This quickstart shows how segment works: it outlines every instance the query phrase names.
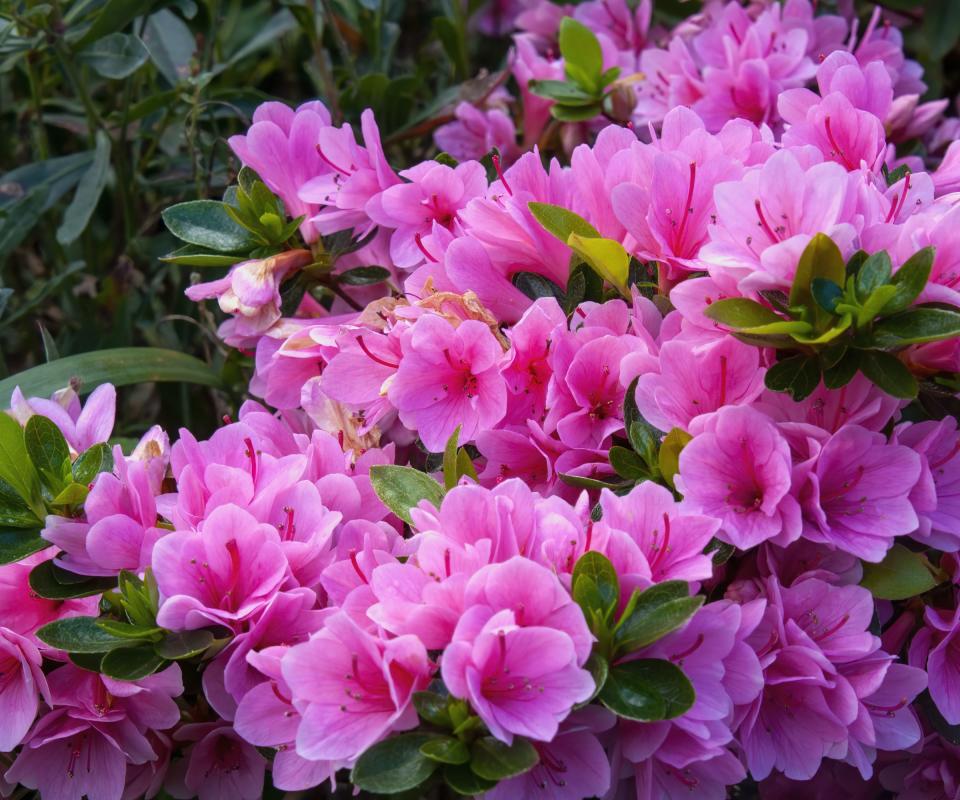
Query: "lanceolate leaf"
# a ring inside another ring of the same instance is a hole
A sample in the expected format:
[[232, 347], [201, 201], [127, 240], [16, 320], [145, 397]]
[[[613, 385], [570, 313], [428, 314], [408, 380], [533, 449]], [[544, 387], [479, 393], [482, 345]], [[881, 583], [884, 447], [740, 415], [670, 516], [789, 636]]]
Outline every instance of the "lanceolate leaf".
[[387, 465], [379, 465], [371, 468], [370, 473], [371, 482], [376, 493], [386, 506], [405, 522], [412, 523], [409, 511], [418, 505], [421, 500], [426, 500], [439, 508], [444, 495], [444, 488], [430, 476], [411, 467]]
[[9, 407], [12, 391], [18, 384], [25, 396], [47, 396], [78, 379], [81, 393], [90, 392], [100, 384], [109, 382], [121, 386], [151, 381], [193, 383], [216, 387], [221, 383], [220, 376], [201, 360], [187, 354], [162, 348], [130, 347], [104, 350], [64, 357], [17, 374], [0, 382], [0, 407]]

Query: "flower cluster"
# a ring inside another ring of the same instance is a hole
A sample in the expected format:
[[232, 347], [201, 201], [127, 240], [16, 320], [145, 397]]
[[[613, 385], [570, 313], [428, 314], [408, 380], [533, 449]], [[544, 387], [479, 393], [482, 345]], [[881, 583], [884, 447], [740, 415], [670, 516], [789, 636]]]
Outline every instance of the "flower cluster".
[[[883, 788], [903, 798], [957, 796], [960, 768], [960, 436], [957, 417], [960, 364], [960, 149], [937, 159], [945, 101], [922, 103], [922, 72], [879, 9], [864, 26], [803, 1], [712, 4], [671, 31], [652, 27], [650, 2], [591, 0], [574, 7], [528, 0], [486, 10], [477, 22], [487, 33], [514, 33], [509, 64], [520, 98], [500, 87], [435, 132], [445, 156], [394, 170], [372, 112], [339, 127], [323, 103], [260, 105], [247, 132], [229, 140], [243, 167], [224, 211], [252, 232], [280, 208], [284, 233], [232, 258], [227, 275], [189, 287], [191, 300], [215, 299], [226, 316], [220, 338], [253, 357], [249, 400], [208, 439], [150, 429], [133, 449], [110, 446], [116, 391], [103, 384], [82, 405], [72, 388], [45, 399], [16, 394], [0, 426], [0, 682], [2, 795], [20, 784], [52, 800], [153, 798], [256, 799], [270, 786], [296, 792], [347, 779], [359, 790], [505, 798], [719, 798], [747, 779], [769, 798], [793, 791], [794, 782]], [[557, 129], [570, 158], [545, 164], [535, 143]]]

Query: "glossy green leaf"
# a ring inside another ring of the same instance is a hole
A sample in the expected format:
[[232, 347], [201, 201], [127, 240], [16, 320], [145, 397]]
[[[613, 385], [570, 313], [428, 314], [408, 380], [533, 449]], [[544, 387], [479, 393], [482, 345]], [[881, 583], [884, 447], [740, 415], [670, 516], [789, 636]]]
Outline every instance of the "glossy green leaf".
[[588, 237], [581, 236], [576, 233], [571, 233], [566, 242], [571, 249], [596, 271], [602, 278], [614, 286], [624, 295], [630, 295], [627, 286], [627, 281], [629, 270], [630, 256], [619, 242], [612, 239]]
[[121, 29], [130, 23], [133, 19], [146, 13], [154, 3], [150, 0], [107, 0], [100, 9], [93, 23], [76, 44], [77, 49], [83, 48], [90, 43]]
[[191, 64], [197, 49], [196, 38], [187, 25], [175, 14], [170, 10], [162, 8], [149, 16], [142, 35], [151, 60], [170, 85], [174, 86], [191, 75]]
[[916, 307], [884, 319], [873, 327], [875, 345], [886, 348], [895, 348], [912, 344], [936, 341], [960, 336], [960, 311], [928, 307]]
[[474, 773], [468, 764], [462, 765], [448, 765], [443, 768], [443, 778], [447, 785], [457, 793], [464, 796], [473, 797], [483, 794], [496, 786], [497, 782], [482, 778]]
[[438, 482], [428, 475], [411, 467], [390, 465], [378, 465], [371, 468], [370, 477], [373, 488], [380, 499], [391, 511], [404, 521], [412, 525], [409, 509], [416, 507], [421, 500], [426, 500], [437, 508], [441, 505], [445, 490]]
[[[41, 518], [45, 515], [39, 502], [40, 492], [39, 477], [30, 460], [24, 439], [24, 433], [19, 423], [3, 411], [0, 411], [0, 476], [30, 507]], [[9, 397], [5, 401], [0, 390], [0, 408], [9, 407]]]
[[229, 267], [246, 259], [246, 255], [235, 255], [219, 253], [194, 245], [184, 245], [184, 246], [160, 258], [162, 262], [187, 266], [206, 267]]
[[28, 420], [23, 430], [24, 442], [29, 456], [43, 483], [55, 496], [65, 487], [65, 476], [70, 474], [71, 468], [69, 446], [59, 428], [48, 418], [34, 413]]
[[470, 752], [464, 743], [459, 739], [448, 736], [439, 736], [426, 741], [420, 748], [420, 752], [429, 759], [445, 764], [464, 764], [470, 761]]
[[824, 310], [831, 313], [835, 311], [837, 304], [843, 295], [843, 290], [840, 285], [831, 280], [817, 277], [813, 279], [811, 283], [811, 294], [818, 305]]
[[744, 328], [754, 328], [783, 322], [784, 319], [765, 306], [753, 300], [746, 298], [725, 298], [714, 302], [705, 308], [704, 315], [713, 320], [727, 327], [737, 330]]
[[350, 777], [351, 783], [359, 789], [380, 794], [394, 794], [414, 789], [426, 780], [439, 767], [438, 763], [424, 756], [420, 750], [421, 746], [431, 739], [431, 735], [420, 733], [407, 733], [390, 737], [372, 746], [361, 755], [352, 770]]
[[597, 551], [589, 551], [580, 556], [575, 565], [571, 579], [572, 594], [575, 601], [580, 605], [589, 620], [591, 611], [595, 612], [602, 618], [608, 618], [616, 608], [619, 602], [620, 594], [619, 582], [616, 572], [610, 560]]
[[[566, 16], [561, 21], [558, 38], [560, 51], [566, 64], [575, 66], [581, 72], [577, 73], [581, 82], [585, 82], [585, 89], [592, 91], [599, 89], [599, 82], [603, 69], [603, 58], [600, 44], [594, 32], [572, 17]], [[568, 75], [572, 77], [568, 69]]]
[[860, 584], [870, 590], [875, 598], [883, 600], [904, 600], [918, 596], [932, 589], [941, 583], [942, 579], [936, 575], [936, 570], [922, 553], [912, 551], [903, 545], [895, 543], [880, 563], [863, 562], [863, 576]]
[[113, 455], [110, 446], [104, 442], [92, 446], [78, 456], [72, 466], [72, 472], [73, 480], [80, 484], [87, 485], [91, 484], [99, 473], [113, 470]]
[[904, 363], [891, 354], [881, 351], [862, 351], [859, 361], [859, 369], [867, 378], [885, 392], [895, 397], [906, 399], [911, 399], [917, 396], [919, 387], [916, 380]]
[[186, 243], [223, 253], [249, 252], [258, 245], [248, 231], [235, 222], [227, 212], [223, 203], [212, 200], [195, 200], [181, 203], [166, 208], [162, 213], [163, 221], [172, 234]]
[[215, 387], [221, 384], [220, 376], [206, 364], [195, 357], [174, 350], [148, 347], [123, 347], [67, 356], [17, 374], [0, 382], [0, 407], [8, 406], [13, 389], [18, 385], [25, 396], [47, 396], [68, 385], [75, 379], [80, 382], [80, 393], [87, 393], [106, 382], [121, 386], [154, 381], [193, 383]]
[[897, 291], [882, 309], [883, 315], [889, 315], [905, 310], [915, 301], [925, 287], [929, 279], [936, 251], [931, 247], [925, 247], [909, 258], [894, 274], [890, 283], [895, 286]]
[[[618, 625], [614, 639], [620, 653], [625, 654], [633, 652], [654, 643], [667, 634], [683, 626], [702, 604], [704, 599], [702, 595], [688, 596], [688, 586], [682, 581], [667, 581], [651, 587], [641, 593], [631, 614]], [[661, 531], [661, 537], [665, 534]]]
[[7, 564], [20, 561], [30, 555], [51, 546], [49, 542], [40, 536], [40, 528], [28, 529], [5, 527], [0, 526], [0, 565]]
[[884, 250], [867, 257], [858, 271], [855, 282], [856, 296], [859, 302], [864, 303], [873, 291], [880, 286], [886, 284], [891, 280], [892, 270], [891, 258]]
[[104, 653], [119, 647], [129, 647], [130, 643], [129, 639], [113, 635], [101, 628], [96, 617], [79, 616], [56, 620], [41, 627], [37, 632], [37, 637], [51, 647], [73, 653]]
[[788, 392], [798, 402], [810, 395], [818, 386], [821, 375], [819, 362], [815, 356], [797, 355], [779, 361], [769, 368], [765, 376], [765, 385], [772, 391]]
[[650, 477], [650, 473], [645, 461], [631, 449], [619, 446], [612, 446], [608, 454], [611, 466], [621, 477], [631, 480], [643, 480]]
[[482, 778], [493, 781], [505, 780], [527, 772], [538, 763], [539, 757], [535, 748], [529, 741], [518, 736], [514, 738], [513, 745], [508, 745], [491, 736], [484, 736], [475, 741], [471, 749], [470, 766], [473, 772]]
[[548, 80], [531, 80], [528, 85], [529, 90], [535, 95], [554, 100], [562, 104], [575, 106], [582, 105], [592, 105], [596, 103], [596, 96], [592, 93], [586, 92], [575, 83], [570, 81]]
[[154, 652], [153, 648], [149, 646], [119, 648], [112, 650], [103, 657], [100, 667], [102, 674], [117, 680], [132, 681], [140, 680], [153, 674], [162, 668], [168, 663]]
[[861, 352], [850, 348], [837, 363], [823, 369], [823, 381], [825, 386], [830, 389], [838, 389], [848, 384], [858, 372]]
[[154, 649], [157, 654], [165, 659], [178, 660], [194, 657], [201, 654], [214, 643], [215, 637], [211, 631], [204, 629], [191, 630], [167, 633], [162, 640], [154, 644]]
[[658, 464], [661, 475], [671, 488], [674, 488], [674, 479], [679, 470], [679, 457], [684, 447], [692, 440], [692, 436], [680, 428], [674, 428], [663, 438], [658, 454]]
[[512, 280], [513, 285], [529, 298], [535, 300], [545, 297], [551, 297], [563, 304], [564, 298], [564, 292], [562, 288], [552, 281], [536, 273], [528, 272], [518, 272], [513, 275]]
[[643, 659], [617, 664], [611, 668], [605, 685], [599, 696], [601, 702], [620, 717], [641, 722], [650, 722], [673, 718], [686, 712], [693, 705], [695, 694], [692, 684], [680, 669], [669, 661], [658, 659]]
[[838, 285], [844, 285], [846, 266], [839, 248], [829, 236], [821, 233], [814, 236], [808, 244], [801, 255], [789, 295], [789, 306], [808, 308], [812, 313], [812, 323], [817, 330], [822, 329], [829, 321], [831, 314], [823, 309], [816, 303], [813, 293], [813, 281], [818, 278], [828, 280]]
[[448, 706], [449, 697], [429, 691], [414, 692], [413, 702], [419, 716], [426, 721], [441, 728], [448, 728], [453, 727]]
[[383, 267], [379, 266], [363, 266], [347, 270], [338, 275], [339, 282], [348, 285], [353, 285], [358, 286], [379, 284], [391, 278], [390, 271]]
[[577, 234], [582, 237], [593, 238], [600, 238], [599, 232], [587, 221], [573, 212], [560, 206], [537, 202], [530, 202], [528, 206], [529, 210], [542, 227], [561, 241], [566, 244], [571, 234]]
[[35, 566], [31, 571], [29, 577], [29, 587], [40, 597], [53, 600], [64, 600], [97, 595], [116, 586], [116, 579], [108, 577], [87, 577], [70, 573], [57, 566], [52, 559]]
[[154, 638], [163, 633], [163, 629], [153, 626], [137, 625], [111, 619], [105, 618], [97, 621], [98, 626], [111, 635], [132, 640], [144, 640]]

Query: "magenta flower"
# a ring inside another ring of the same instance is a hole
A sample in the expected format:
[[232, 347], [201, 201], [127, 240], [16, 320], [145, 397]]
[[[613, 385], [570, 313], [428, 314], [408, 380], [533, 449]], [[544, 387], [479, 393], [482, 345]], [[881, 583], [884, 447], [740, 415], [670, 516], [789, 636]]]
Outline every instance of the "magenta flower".
[[308, 641], [294, 647], [283, 657], [282, 673], [292, 693], [292, 702], [303, 718], [296, 736], [296, 750], [301, 757], [313, 760], [353, 761], [365, 750], [393, 731], [407, 730], [416, 726], [418, 717], [411, 703], [413, 693], [425, 689], [433, 669], [423, 645], [415, 636], [401, 636], [387, 641], [362, 629], [345, 612], [330, 616], [323, 629]]
[[459, 424], [461, 444], [472, 441], [480, 430], [492, 427], [502, 418], [506, 408], [506, 385], [498, 370], [503, 354], [502, 348], [485, 323], [472, 320], [465, 321], [456, 328], [439, 316], [428, 314], [421, 317], [402, 338], [403, 360], [388, 390], [388, 397], [398, 410], [403, 424], [418, 432], [425, 446], [432, 452], [441, 451]]
[[960, 623], [960, 615], [955, 611], [939, 610], [928, 606], [924, 613], [925, 626], [914, 636], [909, 649], [909, 662], [912, 667], [925, 668], [928, 674], [930, 695], [940, 712], [950, 724], [960, 724]]
[[174, 740], [194, 743], [186, 748], [184, 759], [172, 769], [164, 787], [177, 800], [256, 800], [262, 796], [266, 761], [256, 748], [246, 742], [227, 724], [214, 722], [183, 725], [174, 735]]
[[460, 102], [454, 110], [455, 120], [439, 127], [434, 133], [434, 140], [439, 148], [459, 160], [480, 159], [496, 147], [506, 163], [510, 163], [515, 159], [517, 152], [515, 127], [513, 122], [507, 114], [499, 108], [481, 109], [467, 102]]
[[594, 682], [589, 672], [578, 667], [575, 643], [568, 634], [554, 628], [539, 626], [521, 627], [514, 611], [506, 610], [495, 612], [487, 606], [474, 606], [466, 611], [458, 624], [453, 641], [444, 652], [441, 667], [444, 683], [454, 696], [467, 700], [495, 737], [508, 744], [518, 735], [549, 742], [556, 736], [559, 725], [569, 714], [574, 705], [589, 698], [594, 691]]
[[680, 454], [680, 471], [675, 480], [686, 504], [694, 511], [721, 519], [723, 523], [718, 536], [741, 549], [747, 549], [769, 539], [783, 546], [799, 537], [801, 528], [800, 505], [790, 492], [792, 464], [789, 446], [770, 419], [748, 407], [723, 407], [703, 420], [693, 432], [695, 437]]
[[661, 347], [659, 373], [651, 372], [641, 375], [637, 387], [636, 400], [639, 410], [646, 420], [659, 429], [668, 431], [675, 427], [686, 429], [696, 416], [715, 411], [726, 405], [748, 404], [762, 393], [764, 371], [760, 366], [758, 349], [742, 344], [732, 337], [725, 337], [716, 341], [679, 338], [668, 341]]
[[54, 394], [51, 399], [37, 398], [25, 399], [17, 387], [11, 397], [11, 409], [14, 416], [23, 425], [32, 414], [44, 415], [57, 425], [74, 453], [81, 453], [93, 445], [108, 441], [113, 431], [116, 409], [116, 388], [110, 383], [97, 386], [82, 406], [75, 389], [68, 388]]
[[721, 525], [720, 520], [687, 512], [676, 502], [668, 489], [650, 481], [642, 483], [625, 496], [618, 496], [607, 490], [602, 491], [600, 500], [603, 516], [595, 528], [611, 528], [624, 533], [636, 542], [649, 565], [652, 581], [657, 582], [673, 579], [689, 581], [704, 580], [711, 577], [713, 568], [710, 556], [704, 554], [704, 550]]
[[214, 624], [230, 627], [248, 618], [264, 607], [279, 587], [288, 570], [276, 529], [272, 526], [258, 523], [249, 513], [233, 505], [216, 508], [203, 522], [201, 531], [177, 531], [162, 538], [154, 548], [152, 564], [162, 598], [157, 624], [175, 630], [192, 629]]
[[319, 207], [300, 200], [299, 191], [310, 179], [331, 172], [331, 168], [318, 151], [317, 145], [321, 132], [331, 124], [330, 114], [321, 102], [313, 101], [300, 105], [295, 111], [280, 102], [262, 103], [254, 112], [252, 125], [245, 135], [234, 135], [228, 140], [230, 146], [244, 164], [253, 169], [270, 189], [282, 199], [287, 214], [292, 218], [307, 215], [300, 229], [308, 243], [317, 238], [317, 230], [309, 219]]
[[478, 161], [465, 161], [454, 168], [435, 162], [427, 161], [400, 173], [408, 182], [389, 187], [381, 194], [375, 212], [370, 215], [380, 225], [394, 229], [391, 239], [390, 250], [391, 259], [398, 267], [409, 268], [421, 264], [427, 256], [435, 261], [432, 230], [434, 222], [449, 230], [458, 230], [458, 214], [473, 198], [482, 196], [487, 187], [485, 170]]
[[883, 436], [855, 425], [845, 425], [825, 442], [800, 496], [805, 516], [804, 537], [829, 544], [870, 561], [880, 561], [897, 536], [912, 533], [919, 523], [909, 496], [921, 473], [920, 455], [907, 447], [887, 443]]
[[27, 733], [37, 715], [41, 694], [49, 705], [51, 701], [46, 678], [41, 669], [41, 657], [39, 651], [29, 640], [5, 627], [0, 627], [0, 675], [3, 679], [0, 689], [0, 708], [4, 721], [3, 727], [0, 731], [0, 752], [10, 752], [18, 745]]

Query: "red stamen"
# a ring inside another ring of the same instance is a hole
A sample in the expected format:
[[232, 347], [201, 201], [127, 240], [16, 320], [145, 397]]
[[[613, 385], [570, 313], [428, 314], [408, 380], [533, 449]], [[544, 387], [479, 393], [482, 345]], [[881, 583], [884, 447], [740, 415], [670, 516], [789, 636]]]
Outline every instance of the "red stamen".
[[663, 556], [669, 548], [670, 534], [670, 518], [665, 511], [663, 515], [664, 531], [663, 540], [659, 546], [654, 545], [656, 552], [653, 559], [650, 563], [651, 573], [662, 559]]
[[825, 631], [812, 637], [816, 642], [820, 642], [830, 637], [842, 628], [849, 621], [849, 614], [844, 614], [840, 619]]
[[677, 234], [676, 244], [680, 245], [683, 240], [686, 225], [688, 217], [693, 214], [692, 202], [696, 178], [696, 162], [691, 162], [689, 166], [689, 173], [688, 188], [685, 205], [681, 212], [682, 217], [680, 223]]
[[960, 439], [958, 439], [954, 446], [946, 456], [930, 464], [930, 469], [933, 470], [942, 466], [951, 460], [960, 452]]
[[438, 259], [433, 256], [425, 247], [422, 241], [422, 237], [420, 233], [415, 233], [415, 242], [418, 248], [431, 263], [438, 263]]
[[459, 365], [454, 363], [454, 362], [448, 348], [445, 348], [443, 351], [446, 360], [452, 369], [457, 370], [461, 370], [463, 367], [462, 361]]
[[589, 551], [591, 546], [592, 540], [593, 530], [594, 524], [592, 520], [587, 524], [585, 543], [584, 548], [584, 552]]
[[907, 698], [901, 698], [897, 704], [893, 706], [880, 706], [865, 702], [864, 705], [869, 709], [870, 713], [879, 713], [892, 718], [897, 710], [898, 711], [906, 706], [909, 702]]
[[765, 218], [760, 199], [756, 199], [754, 204], [758, 217], [760, 226], [770, 238], [774, 242], [780, 241], [780, 239], [774, 232]]
[[392, 369], [399, 369], [399, 364], [392, 363], [381, 358], [372, 353], [365, 344], [362, 336], [359, 335], [354, 338], [363, 352], [372, 360], [377, 363]]
[[222, 415], [222, 420], [225, 425], [229, 425], [233, 423], [231, 417], [227, 414]]
[[735, 27], [732, 21], [729, 25], [729, 29], [733, 37], [738, 45], [742, 45], [742, 40]]
[[727, 356], [720, 356], [720, 376], [721, 384], [720, 389], [719, 406], [723, 407], [726, 403], [727, 364]]
[[353, 568], [364, 584], [368, 584], [368, 581], [363, 571], [360, 566], [357, 555], [357, 549], [351, 549], [349, 556]]
[[672, 655], [670, 656], [670, 660], [676, 663], [681, 661], [697, 650], [703, 644], [704, 638], [704, 634], [700, 633], [692, 645], [686, 650], [681, 653]]
[[347, 170], [340, 167], [329, 159], [322, 150], [318, 143], [316, 146], [316, 151], [321, 159], [336, 172], [345, 175], [351, 175], [350, 171]]
[[501, 165], [501, 161], [499, 155], [495, 154], [492, 157], [492, 162], [499, 179], [503, 185], [508, 195], [512, 196], [513, 194], [509, 185], [505, 178]]
[[252, 441], [249, 437], [244, 439], [244, 442], [246, 446], [245, 455], [251, 460], [251, 475], [254, 484], [256, 484], [258, 472], [258, 455], [253, 445]]
[[833, 135], [830, 116], [829, 115], [825, 117], [825, 128], [828, 140], [834, 151], [834, 154], [842, 160], [843, 164], [848, 170], [852, 170], [855, 167], [849, 163], [842, 149], [837, 143]]
[[444, 565], [447, 578], [451, 576], [451, 551], [448, 547], [444, 553]]

